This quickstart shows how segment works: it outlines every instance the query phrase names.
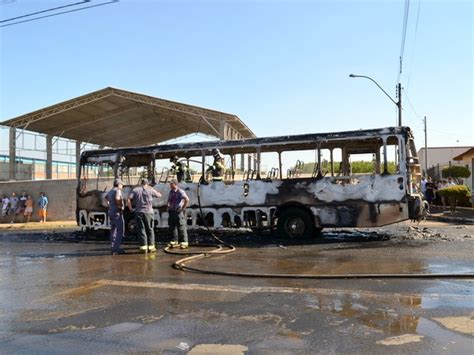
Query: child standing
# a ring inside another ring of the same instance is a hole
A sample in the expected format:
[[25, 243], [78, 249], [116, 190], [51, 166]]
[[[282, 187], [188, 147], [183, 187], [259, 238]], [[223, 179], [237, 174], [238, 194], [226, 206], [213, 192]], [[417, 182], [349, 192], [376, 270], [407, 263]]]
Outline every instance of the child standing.
[[33, 212], [33, 208], [34, 200], [33, 200], [31, 195], [28, 195], [27, 199], [25, 203], [25, 208], [24, 217], [27, 217], [27, 219], [26, 223], [29, 223]]

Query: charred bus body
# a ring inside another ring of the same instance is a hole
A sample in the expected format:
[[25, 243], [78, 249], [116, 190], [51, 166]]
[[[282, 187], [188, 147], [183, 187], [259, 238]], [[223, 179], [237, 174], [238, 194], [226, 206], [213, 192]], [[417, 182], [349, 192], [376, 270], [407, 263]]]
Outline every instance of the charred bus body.
[[[125, 198], [142, 176], [148, 178], [163, 197], [154, 201], [155, 227], [167, 228], [167, 198], [169, 190], [168, 181], [173, 175], [165, 168], [157, 173], [157, 161], [180, 156], [194, 173], [193, 178], [180, 184], [191, 199], [186, 213], [189, 227], [206, 225], [216, 228], [224, 227], [277, 228], [281, 234], [292, 237], [312, 235], [325, 227], [375, 227], [421, 217], [423, 205], [422, 196], [415, 190], [420, 181], [420, 168], [411, 130], [407, 127], [390, 127], [380, 129], [248, 139], [242, 140], [160, 145], [138, 148], [128, 148], [87, 151], [81, 154], [81, 166], [77, 190], [77, 222], [82, 228], [105, 229], [109, 228], [105, 195], [112, 185], [112, 180], [117, 177], [125, 181], [124, 192]], [[223, 181], [206, 181], [206, 160], [216, 148], [228, 158], [229, 166]], [[315, 160], [310, 172], [304, 172], [303, 163], [299, 160], [284, 173], [282, 163], [282, 155], [288, 152], [303, 152], [312, 152]], [[356, 156], [371, 154], [373, 171], [367, 174], [352, 173], [351, 163]], [[276, 154], [275, 167], [262, 170], [262, 156], [269, 153]], [[124, 213], [130, 230], [134, 223], [128, 210]], [[247, 169], [236, 169], [237, 156], [243, 168], [247, 159]], [[393, 153], [394, 162], [389, 160], [390, 149]], [[191, 169], [192, 162], [196, 168]]]

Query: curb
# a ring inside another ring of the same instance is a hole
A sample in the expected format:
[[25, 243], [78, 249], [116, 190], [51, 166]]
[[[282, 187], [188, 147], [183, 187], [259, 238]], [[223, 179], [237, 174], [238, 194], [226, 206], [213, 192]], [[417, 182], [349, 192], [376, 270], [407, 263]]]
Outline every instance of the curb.
[[436, 216], [427, 216], [426, 219], [427, 220], [444, 222], [451, 223], [460, 223], [470, 225], [474, 224], [474, 219], [458, 217], [437, 216]]

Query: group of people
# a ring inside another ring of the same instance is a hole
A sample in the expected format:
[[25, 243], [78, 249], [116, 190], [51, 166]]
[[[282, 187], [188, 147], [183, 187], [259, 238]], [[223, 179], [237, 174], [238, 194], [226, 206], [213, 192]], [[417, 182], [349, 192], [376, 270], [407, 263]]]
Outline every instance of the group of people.
[[[153, 221], [154, 223], [153, 198], [162, 198], [161, 194], [149, 185], [148, 179], [142, 179], [140, 186], [133, 189], [129, 195], [126, 202], [122, 193], [123, 185], [121, 179], [115, 179], [113, 189], [109, 191], [106, 197], [109, 205], [108, 211], [111, 228], [110, 232], [111, 248], [112, 255], [124, 254], [125, 252], [121, 247], [124, 231], [124, 224], [123, 211], [126, 203], [130, 211], [134, 212], [138, 237], [140, 241], [139, 251], [144, 253], [149, 252], [151, 253], [156, 252]], [[178, 247], [185, 249], [189, 247], [186, 223], [185, 210], [189, 203], [189, 199], [185, 192], [178, 185], [178, 180], [173, 179], [169, 181], [170, 187], [170, 192], [168, 198], [167, 208], [169, 213], [168, 224], [173, 234], [173, 238], [168, 246], [172, 248]]]
[[[211, 175], [213, 181], [222, 181], [224, 176], [225, 167], [224, 162], [224, 156], [219, 149], [213, 149], [212, 153], [213, 155], [213, 164], [209, 166], [206, 170], [206, 174]], [[178, 182], [192, 182], [192, 178], [187, 164], [185, 159], [180, 159], [177, 155], [169, 159], [172, 165], [170, 170], [175, 174]]]
[[457, 185], [456, 181], [451, 177], [446, 178], [448, 179], [434, 180], [430, 177], [426, 178], [427, 177], [422, 177], [421, 184], [421, 192], [426, 200], [430, 204], [436, 204], [445, 205], [445, 202], [441, 196], [437, 192], [442, 189], [452, 186]]
[[[12, 223], [19, 222], [24, 222], [29, 223], [33, 213], [34, 207], [34, 200], [32, 196], [24, 191], [19, 197], [13, 191], [10, 196], [3, 194], [2, 199], [2, 222], [8, 222]], [[45, 194], [41, 192], [37, 202], [38, 212], [40, 223], [46, 222], [46, 215], [49, 201]]]

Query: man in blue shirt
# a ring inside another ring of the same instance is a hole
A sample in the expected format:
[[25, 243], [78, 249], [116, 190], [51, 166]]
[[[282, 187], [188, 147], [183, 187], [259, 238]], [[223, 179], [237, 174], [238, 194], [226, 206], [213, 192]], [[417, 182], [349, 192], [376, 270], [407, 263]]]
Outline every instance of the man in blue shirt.
[[173, 235], [173, 239], [168, 246], [172, 248], [178, 246], [178, 242], [182, 249], [188, 248], [187, 224], [184, 212], [189, 203], [189, 199], [185, 192], [178, 187], [178, 182], [175, 178], [170, 181], [170, 191], [167, 204], [169, 215], [168, 223]]
[[133, 189], [128, 199], [128, 206], [131, 212], [133, 211], [132, 204], [132, 200], [135, 206], [135, 216], [137, 224], [137, 232], [140, 239], [140, 252], [156, 252], [153, 220], [154, 222], [153, 201], [153, 197], [160, 198], [161, 194], [151, 187], [147, 179], [143, 179], [140, 186]]
[[113, 189], [110, 190], [106, 196], [108, 203], [109, 208], [108, 212], [111, 229], [110, 228], [111, 251], [112, 255], [124, 254], [126, 252], [120, 248], [122, 241], [124, 233], [124, 225], [123, 210], [124, 206], [122, 193], [123, 185], [122, 181], [119, 179], [115, 179]]
[[46, 222], [46, 215], [47, 207], [49, 202], [47, 197], [45, 196], [44, 192], [41, 192], [39, 197], [38, 202], [39, 211], [38, 211], [40, 219], [40, 223], [42, 223]]

